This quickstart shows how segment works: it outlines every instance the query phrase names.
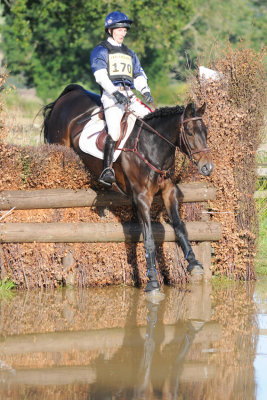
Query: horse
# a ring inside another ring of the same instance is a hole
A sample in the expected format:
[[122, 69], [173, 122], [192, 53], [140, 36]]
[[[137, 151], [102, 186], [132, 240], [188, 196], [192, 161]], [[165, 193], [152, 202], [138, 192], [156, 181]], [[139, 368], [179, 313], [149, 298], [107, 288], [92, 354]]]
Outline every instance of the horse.
[[[206, 107], [205, 103], [198, 109], [194, 103], [189, 103], [186, 107], [182, 106], [162, 107], [146, 115], [143, 119], [137, 118], [131, 134], [127, 140], [119, 157], [113, 165], [115, 173], [117, 188], [131, 198], [137, 214], [143, 236], [148, 281], [144, 292], [154, 293], [160, 290], [156, 267], [156, 249], [152, 230], [150, 212], [152, 202], [155, 195], [160, 192], [178, 242], [181, 247], [187, 262], [187, 273], [203, 275], [203, 268], [201, 264], [196, 258], [188, 238], [184, 224], [180, 217], [178, 209], [179, 203], [179, 189], [173, 182], [171, 177], [174, 167], [176, 146], [196, 164], [200, 174], [207, 176], [211, 174], [213, 167], [210, 151], [207, 145], [207, 130], [202, 118]], [[70, 84], [63, 91], [57, 99], [43, 108], [43, 131], [45, 143], [65, 145], [74, 149], [90, 172], [97, 177], [101, 174], [103, 161], [84, 152], [79, 147], [79, 139], [84, 121], [88, 120], [90, 116], [101, 104], [100, 95], [89, 91], [77, 84]]]

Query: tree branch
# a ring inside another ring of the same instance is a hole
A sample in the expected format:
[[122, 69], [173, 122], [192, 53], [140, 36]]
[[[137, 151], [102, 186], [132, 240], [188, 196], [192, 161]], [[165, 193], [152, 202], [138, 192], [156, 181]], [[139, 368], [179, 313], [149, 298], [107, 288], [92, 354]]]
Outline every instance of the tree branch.
[[5, 4], [10, 8], [11, 8], [12, 2], [12, 0], [8, 1], [10, 0], [4, 0]]
[[202, 12], [198, 12], [200, 13], [195, 14], [191, 21], [183, 27], [181, 31], [183, 32], [187, 30], [192, 28], [192, 27], [196, 21], [202, 14]]

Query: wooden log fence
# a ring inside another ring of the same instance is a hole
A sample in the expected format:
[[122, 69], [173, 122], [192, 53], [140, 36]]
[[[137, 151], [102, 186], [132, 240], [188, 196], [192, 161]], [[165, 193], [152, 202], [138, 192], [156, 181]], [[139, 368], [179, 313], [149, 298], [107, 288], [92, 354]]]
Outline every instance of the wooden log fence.
[[[135, 243], [143, 240], [140, 225], [135, 223], [87, 223], [83, 222], [67, 223], [62, 222], [54, 223], [17, 222], [11, 223], [2, 219], [0, 225], [0, 243], [99, 243], [118, 242]], [[91, 207], [115, 207], [131, 205], [131, 200], [126, 196], [116, 192], [99, 191], [97, 192], [92, 189], [81, 189], [77, 190], [65, 189], [41, 189], [39, 190], [22, 190], [16, 191], [8, 190], [0, 191], [0, 210], [9, 210], [9, 214], [13, 210], [49, 209], [60, 208]], [[221, 225], [217, 222], [211, 222], [204, 213], [201, 221], [185, 222], [189, 241], [200, 242], [193, 247], [199, 260], [202, 262], [206, 277], [210, 279], [211, 275], [210, 269], [211, 263], [211, 242], [220, 240], [222, 236]], [[205, 202], [216, 199], [216, 189], [208, 184], [201, 183], [179, 184], [180, 202]], [[172, 225], [165, 223], [153, 223], [152, 227], [155, 241], [159, 243], [177, 241]], [[155, 196], [155, 204], [162, 204], [161, 196]]]
[[[51, 242], [58, 243], [87, 242], [137, 242], [143, 240], [139, 224], [131, 223], [126, 223], [122, 224], [116, 223], [24, 223], [4, 223], [0, 223], [0, 242], [5, 243], [34, 242], [47, 243]], [[109, 206], [122, 206], [131, 204], [131, 199], [116, 192], [97, 192], [91, 189], [84, 190], [58, 189], [44, 189], [28, 191], [23, 190], [17, 191], [4, 191], [0, 192], [0, 209], [7, 210], [11, 208], [20, 209], [38, 209], [76, 207]], [[201, 222], [187, 222], [186, 227], [188, 232], [189, 240], [196, 241], [206, 241], [219, 240], [221, 237], [221, 229], [220, 224], [213, 222]], [[203, 183], [195, 183], [193, 184], [185, 184], [179, 185], [181, 196], [181, 201], [186, 202], [191, 202], [213, 200], [216, 198], [216, 189]], [[153, 233], [156, 241], [161, 242], [165, 241], [172, 242], [176, 240], [172, 226], [168, 224], [153, 223]], [[155, 202], [162, 202], [161, 198], [156, 196]]]
[[[101, 206], [112, 206], [116, 207], [120, 206], [131, 205], [131, 201], [128, 197], [116, 192], [107, 192], [105, 191], [97, 192], [92, 189], [81, 189], [77, 190], [65, 189], [41, 189], [39, 190], [20, 190], [16, 191], [8, 190], [0, 191], [0, 210], [8, 210], [14, 207], [17, 209], [35, 209], [58, 208], [65, 208]], [[192, 184], [181, 184], [179, 187], [181, 194], [180, 198], [181, 202], [203, 202], [216, 199], [216, 189], [206, 184], [200, 183], [194, 183]], [[160, 196], [155, 196], [155, 203], [158, 203], [162, 201]]]

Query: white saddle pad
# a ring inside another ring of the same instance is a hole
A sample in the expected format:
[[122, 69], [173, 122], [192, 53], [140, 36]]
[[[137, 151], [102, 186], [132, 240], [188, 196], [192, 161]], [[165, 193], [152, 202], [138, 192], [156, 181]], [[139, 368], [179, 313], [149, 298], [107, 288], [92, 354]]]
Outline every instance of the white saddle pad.
[[[102, 131], [106, 125], [105, 121], [99, 118], [99, 114], [100, 108], [99, 108], [94, 111], [91, 119], [85, 126], [80, 136], [79, 145], [80, 149], [84, 152], [100, 159], [104, 158], [103, 152], [98, 149], [96, 145], [96, 140], [98, 136], [98, 133]], [[133, 114], [129, 114], [127, 122], [128, 126], [126, 134], [124, 138], [121, 142], [119, 147], [122, 148], [127, 140], [135, 124], [136, 118]], [[113, 161], [115, 162], [119, 156], [122, 150], [116, 150], [114, 154]]]

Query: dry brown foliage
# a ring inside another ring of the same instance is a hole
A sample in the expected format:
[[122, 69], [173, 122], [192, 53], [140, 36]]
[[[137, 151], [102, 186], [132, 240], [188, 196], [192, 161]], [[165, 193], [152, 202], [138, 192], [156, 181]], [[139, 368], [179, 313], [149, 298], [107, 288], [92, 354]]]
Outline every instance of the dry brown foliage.
[[[266, 78], [263, 60], [266, 53], [263, 51], [259, 54], [249, 49], [233, 50], [229, 46], [224, 55], [211, 67], [222, 74], [221, 79], [216, 81], [192, 79], [190, 83], [191, 89], [190, 94], [192, 99], [199, 105], [205, 101], [207, 105], [204, 119], [209, 129], [208, 140], [214, 159], [215, 169], [208, 181], [217, 188], [217, 200], [210, 203], [209, 211], [211, 212], [212, 219], [221, 222], [223, 229], [223, 239], [219, 242], [214, 244], [215, 251], [213, 272], [222, 275], [226, 275], [231, 278], [248, 280], [255, 278], [254, 260], [257, 242], [258, 224], [255, 203], [253, 196], [256, 184], [256, 151], [262, 140], [264, 121], [264, 112], [266, 104]], [[190, 180], [190, 168], [181, 177]], [[200, 178], [194, 175], [194, 179]]]

